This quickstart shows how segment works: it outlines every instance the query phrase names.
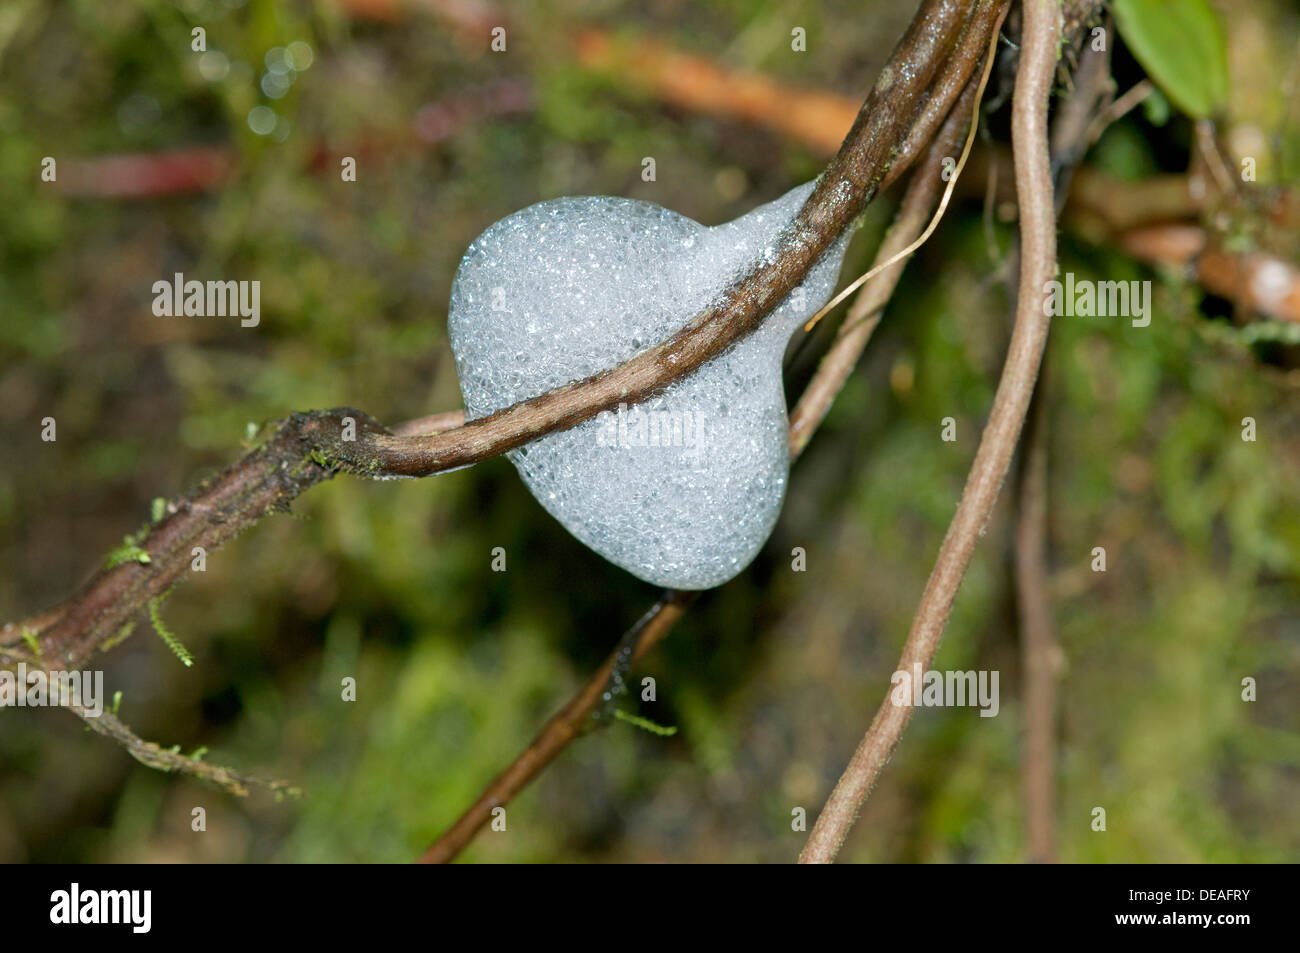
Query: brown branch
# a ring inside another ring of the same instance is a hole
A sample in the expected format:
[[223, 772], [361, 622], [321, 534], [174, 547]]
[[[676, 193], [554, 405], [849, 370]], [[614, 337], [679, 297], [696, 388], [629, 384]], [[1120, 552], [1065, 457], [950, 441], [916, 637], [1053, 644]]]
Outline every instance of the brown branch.
[[[1055, 272], [1056, 224], [1048, 145], [1047, 106], [1056, 67], [1062, 20], [1059, 0], [1023, 0], [1022, 40], [1013, 99], [1012, 132], [1017, 190], [1020, 200], [1020, 232], [1023, 251], [1015, 327], [994, 403], [961, 499], [920, 602], [897, 669], [911, 671], [914, 664], [930, 668], [959, 587], [1009, 467], [1031, 397], [1051, 322], [1041, 305], [1041, 289]], [[801, 863], [833, 862], [874, 782], [899, 741], [911, 715], [911, 706], [894, 705], [888, 692], [876, 716], [822, 810], [800, 858]]]
[[[511, 800], [583, 732], [581, 728], [598, 706], [618, 662], [632, 649], [629, 665], [664, 638], [694, 600], [695, 593], [667, 592], [621, 639], [618, 647], [563, 709], [551, 718], [531, 743], [502, 774], [495, 778], [469, 809], [428, 848], [420, 861], [441, 864], [454, 859], [490, 819], [492, 809]], [[792, 461], [800, 456], [856, 364], [900, 278], [905, 260], [884, 270], [860, 291], [835, 339], [790, 416], [789, 437]], [[907, 247], [924, 230], [943, 186], [939, 171], [943, 157], [954, 155], [971, 120], [977, 84], [972, 79], [933, 142], [925, 162], [915, 170], [891, 228], [877, 252], [873, 265], [883, 263]]]
[[74, 669], [118, 634], [151, 599], [162, 595], [189, 571], [194, 546], [210, 553], [270, 512], [286, 511], [291, 500], [335, 473], [318, 448], [340, 444], [346, 417], [355, 421], [358, 442], [367, 434], [384, 429], [361, 411], [343, 408], [294, 415], [280, 424], [269, 440], [190, 494], [168, 504], [165, 518], [147, 527], [132, 543], [137, 557], [97, 571], [73, 596], [47, 613], [0, 628], [0, 664], [11, 664], [17, 659], [7, 648], [19, 645], [26, 630], [37, 637], [41, 655], [50, 666]]
[[[1004, 0], [924, 0], [876, 87], [871, 91], [844, 143], [792, 224], [781, 236], [774, 255], [755, 264], [677, 334], [617, 367], [446, 431], [412, 436], [391, 433], [365, 414], [347, 408], [293, 415], [279, 427], [267, 445], [241, 459], [194, 495], [169, 503], [168, 516], [132, 542], [144, 558], [102, 569], [65, 603], [46, 614], [0, 628], [0, 665], [15, 660], [4, 648], [20, 643], [24, 629], [36, 634], [46, 657], [73, 667], [116, 634], [146, 602], [174, 584], [185, 572], [193, 545], [211, 551], [271, 511], [282, 510], [301, 492], [341, 471], [369, 477], [424, 476], [472, 464], [520, 446], [541, 435], [572, 427], [617, 404], [641, 401], [691, 373], [754, 330], [768, 312], [785, 297], [873, 197], [889, 172], [901, 168], [900, 146], [938, 121], [924, 108], [969, 19]], [[342, 440], [347, 417], [355, 420], [355, 440]]]
[[641, 658], [668, 634], [698, 594], [668, 591], [620, 640], [619, 646], [564, 708], [549, 720], [521, 755], [487, 787], [470, 808], [429, 847], [419, 859], [421, 863], [445, 863], [455, 858], [489, 820], [493, 809], [508, 802], [548, 765], [572, 741], [592, 726], [591, 716], [599, 708], [612, 711], [607, 688], [616, 669], [624, 670]]
[[[1044, 370], [1038, 380], [1031, 403], [1017, 488], [1014, 569], [1024, 685], [1022, 781], [1026, 822], [1026, 856], [1032, 863], [1055, 863], [1057, 816], [1055, 794], [1057, 683], [1060, 656], [1054, 633], [1047, 554], [1048, 508], [1047, 401]], [[1051, 129], [1050, 152], [1055, 184], [1054, 205], [1058, 216], [1065, 205], [1074, 171], [1089, 146], [1122, 111], [1113, 109], [1114, 84], [1111, 75], [1109, 50], [1087, 50], [1073, 78], [1073, 92], [1060, 104]]]

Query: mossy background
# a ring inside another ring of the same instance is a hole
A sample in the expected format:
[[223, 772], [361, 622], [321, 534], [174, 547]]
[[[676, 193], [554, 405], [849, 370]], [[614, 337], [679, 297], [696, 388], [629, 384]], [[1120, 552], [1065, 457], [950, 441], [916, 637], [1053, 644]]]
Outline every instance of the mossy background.
[[[861, 96], [911, 14], [908, 3], [545, 2], [509, 9], [508, 52], [488, 53], [488, 36], [418, 4], [395, 23], [360, 19], [351, 4], [218, 0], [171, 3], [20, 0], [0, 9], [0, 551], [0, 616], [17, 619], [59, 600], [148, 516], [152, 498], [175, 495], [236, 457], [247, 427], [297, 410], [351, 404], [389, 422], [460, 406], [444, 328], [450, 282], [463, 249], [486, 225], [524, 205], [563, 194], [617, 194], [653, 200], [712, 225], [816, 175], [823, 159], [764, 130], [666, 107], [625, 82], [584, 72], [566, 51], [580, 23], [650, 38], [794, 84]], [[419, 482], [331, 481], [209, 558], [161, 610], [198, 661], [186, 670], [145, 625], [101, 662], [125, 721], [147, 738], [302, 786], [301, 800], [240, 799], [147, 769], [57, 710], [0, 711], [0, 861], [409, 861], [451, 821], [579, 684], [656, 594], [573, 541], [531, 498], [504, 459]], [[1154, 318], [1147, 329], [1110, 319], [1058, 318], [1048, 356], [1052, 598], [1063, 654], [1059, 781], [1061, 857], [1075, 862], [1300, 860], [1300, 358], [1294, 345], [1251, 342], [1218, 300], [1065, 231], [1060, 266], [1081, 278], [1154, 280]], [[790, 861], [803, 843], [790, 810], [816, 813], [880, 700], [979, 438], [1009, 333], [1009, 302], [977, 202], [960, 202], [910, 268], [866, 357], [794, 474], [783, 519], [754, 567], [702, 600], [634, 676], [657, 679], [658, 701], [624, 706], [679, 732], [662, 739], [620, 722], [578, 742], [508, 809], [508, 831], [480, 835], [468, 861]], [[1001, 714], [920, 709], [842, 855], [856, 861], [1016, 861], [1025, 852], [1020, 786], [1021, 685], [1006, 492], [963, 587], [936, 665], [1001, 671]], [[1300, 114], [1285, 98], [1300, 22], [1284, 0], [1232, 3], [1230, 129], [1261, 129], [1277, 147], [1260, 171], [1270, 187], [1300, 168]], [[226, 186], [204, 194], [132, 200], [70, 197], [39, 181], [40, 160], [229, 143], [238, 163]], [[1188, 122], [1150, 110], [1131, 114], [1094, 148], [1088, 162], [1127, 178], [1187, 165]], [[189, 277], [261, 280], [262, 323], [153, 317], [151, 284], [179, 270]], [[454, 134], [432, 147], [413, 144], [412, 119], [428, 103], [467, 102], [502, 78], [525, 84], [533, 105], [513, 116], [463, 115]], [[257, 89], [268, 49], [306, 41], [315, 59], [282, 100]], [[897, 195], [871, 208], [845, 273], [864, 271]], [[204, 80], [188, 41], [196, 24], [233, 65], [223, 80]], [[284, 141], [251, 133], [246, 115], [268, 104], [288, 126]], [[831, 323], [790, 364], [792, 395], [811, 372]], [[337, 155], [359, 154], [358, 182], [339, 181]], [[995, 220], [993, 241], [1005, 253], [1015, 226]], [[1089, 571], [1092, 547], [1107, 547], [1108, 572]], [[790, 52], [791, 27], [807, 29], [808, 53]], [[343, 677], [358, 679], [358, 702], [339, 701]], [[39, 440], [42, 417], [57, 418], [58, 442]], [[207, 808], [208, 832], [190, 832], [190, 811]], [[792, 547], [806, 548], [808, 572], [790, 572]], [[641, 157], [656, 157], [657, 182], [641, 181]], [[1240, 701], [1245, 676], [1258, 680], [1258, 702]], [[496, 546], [509, 554], [506, 574], [488, 569]], [[957, 418], [957, 442], [939, 440], [945, 416]], [[1244, 416], [1257, 420], [1258, 442], [1241, 441]], [[315, 144], [331, 155], [322, 174], [311, 170]], [[1105, 834], [1090, 830], [1095, 806], [1109, 815]]]

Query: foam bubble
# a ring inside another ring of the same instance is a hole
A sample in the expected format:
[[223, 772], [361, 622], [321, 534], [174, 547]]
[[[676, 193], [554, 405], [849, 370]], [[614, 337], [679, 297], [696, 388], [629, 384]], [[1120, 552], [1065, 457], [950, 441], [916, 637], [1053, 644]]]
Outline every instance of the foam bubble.
[[[597, 416], [565, 432], [550, 434], [508, 454], [536, 499], [576, 537], [601, 555], [649, 583], [682, 589], [704, 589], [724, 583], [745, 568], [771, 533], [783, 502], [789, 470], [788, 424], [781, 375], [782, 356], [790, 336], [832, 295], [848, 236], [842, 237], [752, 335], [652, 399]], [[468, 420], [615, 366], [678, 331], [756, 260], [774, 256], [780, 231], [792, 220], [813, 188], [809, 182], [729, 223], [710, 228], [652, 203], [609, 197], [562, 198], [537, 204], [496, 222], [472, 243], [460, 265], [452, 289], [449, 331]]]

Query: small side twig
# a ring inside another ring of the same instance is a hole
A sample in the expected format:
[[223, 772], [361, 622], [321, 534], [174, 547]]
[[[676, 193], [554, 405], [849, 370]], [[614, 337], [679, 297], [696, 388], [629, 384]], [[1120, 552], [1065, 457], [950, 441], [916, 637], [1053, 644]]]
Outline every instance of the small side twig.
[[167, 749], [141, 738], [112, 713], [105, 711], [96, 716], [82, 706], [68, 705], [69, 709], [81, 719], [94, 732], [114, 740], [139, 762], [154, 769], [187, 775], [210, 783], [235, 796], [247, 796], [251, 787], [261, 787], [280, 796], [296, 796], [301, 792], [288, 781], [264, 779], [202, 760], [198, 757], [182, 755], [177, 749]]
[[671, 591], [665, 594], [620, 641], [620, 645], [562, 710], [549, 720], [521, 755], [489, 785], [469, 809], [429, 847], [419, 859], [421, 863], [445, 863], [454, 858], [490, 818], [493, 809], [507, 802], [524, 787], [572, 741], [587, 729], [591, 713], [601, 707], [611, 675], [617, 667], [630, 665], [639, 659], [665, 637], [695, 599], [696, 594]]

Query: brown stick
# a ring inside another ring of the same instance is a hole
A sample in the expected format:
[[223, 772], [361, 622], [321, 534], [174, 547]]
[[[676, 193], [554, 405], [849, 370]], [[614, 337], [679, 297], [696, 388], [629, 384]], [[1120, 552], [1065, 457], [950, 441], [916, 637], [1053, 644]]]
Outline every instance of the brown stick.
[[[1014, 569], [1024, 685], [1024, 714], [1022, 763], [1022, 783], [1026, 821], [1026, 858], [1031, 863], [1056, 862], [1056, 808], [1055, 793], [1057, 682], [1059, 650], [1055, 640], [1047, 559], [1048, 508], [1047, 401], [1044, 370], [1037, 382], [1029, 412], [1017, 494]], [[1073, 92], [1062, 102], [1051, 127], [1050, 152], [1055, 182], [1054, 206], [1059, 216], [1067, 200], [1074, 171], [1090, 144], [1103, 132], [1112, 112], [1113, 87], [1109, 50], [1086, 50], [1073, 78]]]
[[525, 750], [507, 769], [494, 779], [469, 809], [430, 846], [418, 860], [422, 863], [447, 863], [460, 853], [490, 819], [493, 809], [508, 802], [590, 725], [589, 717], [606, 699], [602, 698], [616, 665], [634, 664], [666, 636], [698, 594], [668, 591], [623, 638], [615, 651], [562, 710], [549, 720]]
[[[1022, 42], [1013, 101], [1012, 132], [1023, 256], [1015, 327], [993, 407], [961, 499], [920, 602], [897, 668], [910, 671], [915, 663], [927, 670], [932, 662], [960, 584], [1010, 464], [1036, 379], [1051, 322], [1041, 305], [1041, 289], [1055, 272], [1056, 226], [1048, 145], [1047, 103], [1052, 84], [1061, 29], [1061, 9], [1057, 0], [1023, 0]], [[800, 863], [832, 863], [883, 766], [889, 760], [911, 716], [911, 706], [894, 705], [888, 692], [872, 723], [826, 803], [800, 857]]]

